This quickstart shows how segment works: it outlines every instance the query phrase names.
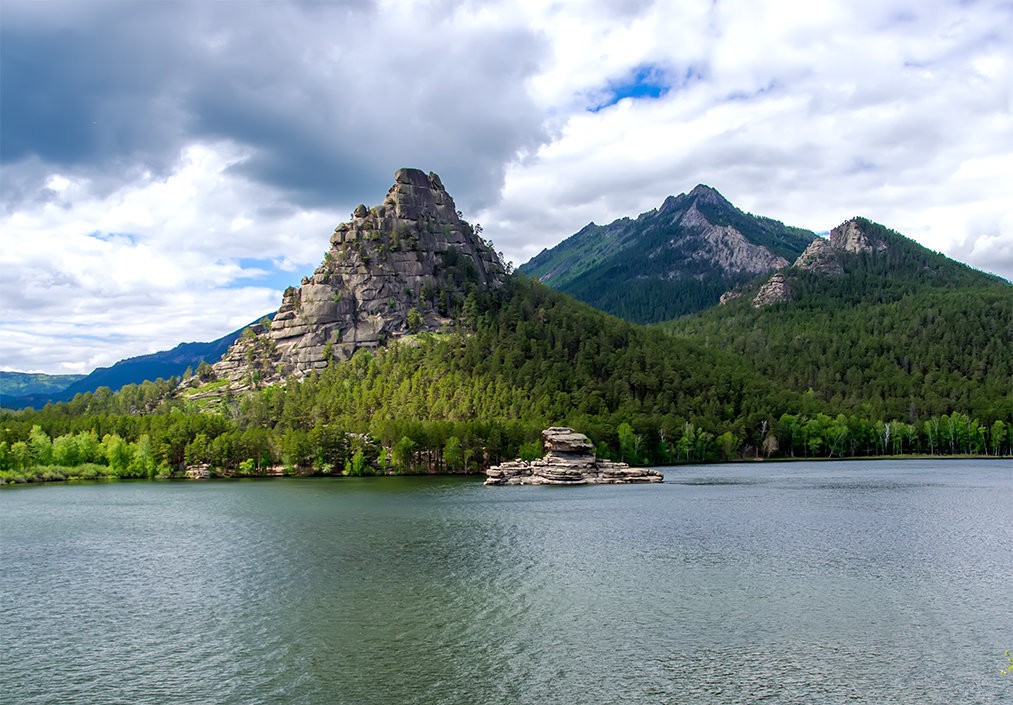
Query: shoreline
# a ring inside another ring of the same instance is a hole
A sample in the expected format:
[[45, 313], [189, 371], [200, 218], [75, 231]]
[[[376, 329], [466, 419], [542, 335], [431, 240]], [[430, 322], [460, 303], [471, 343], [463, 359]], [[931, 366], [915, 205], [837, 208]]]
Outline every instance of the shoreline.
[[[184, 472], [178, 475], [147, 477], [120, 477], [112, 475], [97, 475], [93, 477], [68, 476], [58, 477], [32, 476], [19, 476], [12, 478], [0, 478], [0, 490], [12, 487], [37, 486], [57, 484], [93, 484], [127, 482], [190, 482], [232, 480], [320, 479], [327, 478], [339, 480], [349, 479], [445, 477], [464, 477], [485, 478], [485, 471], [428, 473], [399, 473], [354, 475], [317, 473], [309, 474], [296, 472], [288, 473], [277, 470], [271, 473], [255, 474], [214, 474], [198, 477], [188, 475]], [[1013, 461], [1013, 455], [985, 455], [955, 454], [949, 455], [905, 454], [824, 458], [783, 457], [775, 458], [745, 458], [727, 461], [678, 463], [666, 465], [651, 465], [635, 466], [662, 471], [687, 467], [739, 465], [770, 465], [818, 462], [933, 460], [997, 461], [1002, 460]]]

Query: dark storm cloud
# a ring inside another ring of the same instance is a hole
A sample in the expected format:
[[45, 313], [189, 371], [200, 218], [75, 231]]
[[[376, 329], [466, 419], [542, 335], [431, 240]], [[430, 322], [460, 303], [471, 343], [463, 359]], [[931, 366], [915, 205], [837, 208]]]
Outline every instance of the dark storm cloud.
[[477, 25], [445, 5], [444, 11], [413, 17], [408, 9], [379, 17], [368, 3], [70, 3], [5, 4], [2, 31], [2, 157], [6, 168], [15, 167], [3, 183], [7, 206], [39, 193], [48, 166], [90, 177], [96, 190], [119, 183], [133, 169], [165, 174], [174, 165], [183, 146], [196, 140], [230, 140], [248, 149], [249, 159], [235, 168], [247, 177], [282, 189], [296, 203], [305, 208], [368, 198], [390, 183], [394, 168], [408, 165], [439, 171], [461, 200], [494, 198], [505, 164], [518, 149], [535, 147], [542, 139], [541, 117], [523, 87], [544, 47], [532, 33], [515, 28]]
[[[143, 160], [150, 169], [163, 170], [180, 143], [174, 127], [173, 107], [166, 104], [166, 77], [178, 70], [164, 32], [167, 5], [153, 4], [144, 14], [140, 5], [124, 3], [91, 5], [92, 13], [81, 16], [82, 4], [39, 3], [29, 7], [9, 3], [4, 5], [4, 20], [0, 27], [2, 58], [0, 65], [0, 88], [3, 97], [0, 151], [7, 165], [35, 157], [48, 164], [68, 168], [94, 165], [98, 162], [121, 163], [127, 158]], [[163, 120], [155, 119], [160, 111], [168, 113]]]

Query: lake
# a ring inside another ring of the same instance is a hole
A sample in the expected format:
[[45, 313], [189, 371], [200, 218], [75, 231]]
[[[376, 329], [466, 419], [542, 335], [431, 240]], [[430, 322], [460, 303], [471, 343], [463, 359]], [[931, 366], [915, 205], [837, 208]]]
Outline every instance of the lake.
[[905, 460], [666, 467], [664, 484], [639, 486], [483, 487], [479, 478], [445, 477], [108, 483], [13, 488], [0, 492], [0, 703], [300, 703], [311, 704], [656, 703], [996, 703], [1013, 701], [1013, 675], [1001, 676], [1004, 649], [1013, 649], [1013, 464], [1005, 460]]

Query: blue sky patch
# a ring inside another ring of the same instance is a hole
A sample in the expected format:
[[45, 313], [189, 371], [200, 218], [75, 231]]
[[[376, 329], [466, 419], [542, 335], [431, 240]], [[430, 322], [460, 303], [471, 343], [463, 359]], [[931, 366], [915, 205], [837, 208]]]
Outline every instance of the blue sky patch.
[[230, 283], [229, 288], [240, 288], [253, 285], [267, 287], [272, 289], [283, 290], [290, 286], [299, 286], [303, 276], [312, 276], [312, 267], [307, 267], [305, 271], [286, 271], [280, 268], [275, 260], [268, 258], [240, 258], [237, 263], [245, 272], [249, 271], [248, 275], [238, 277]]
[[[628, 78], [617, 82], [610, 82], [604, 92], [605, 101], [589, 109], [590, 112], [597, 112], [616, 103], [625, 98], [642, 99], [656, 99], [666, 94], [671, 87], [670, 82], [666, 74], [657, 66], [648, 64], [636, 68]], [[688, 71], [693, 72], [693, 68]]]
[[94, 232], [88, 233], [87, 236], [104, 242], [117, 241], [125, 241], [133, 245], [137, 245], [137, 236], [127, 233], [116, 233], [112, 232], [108, 233], [97, 231]]

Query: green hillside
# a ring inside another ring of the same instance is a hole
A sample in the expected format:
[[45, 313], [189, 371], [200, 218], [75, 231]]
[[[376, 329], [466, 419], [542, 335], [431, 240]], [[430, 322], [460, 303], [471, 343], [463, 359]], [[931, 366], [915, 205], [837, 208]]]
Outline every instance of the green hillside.
[[550, 250], [545, 250], [519, 268], [523, 272], [598, 309], [637, 323], [658, 322], [715, 305], [722, 293], [733, 286], [793, 261], [815, 237], [811, 232], [786, 226], [775, 220], [746, 214], [735, 207], [713, 189], [700, 185], [687, 194], [667, 198], [661, 207], [634, 218], [623, 218], [603, 227], [592, 223]]
[[52, 375], [40, 373], [27, 373], [7, 371], [0, 371], [0, 406], [4, 397], [24, 396], [39, 394], [48, 394], [60, 392], [78, 380], [82, 379], [85, 375]]
[[180, 386], [176, 378], [128, 385], [116, 393], [105, 387], [35, 411], [0, 412], [0, 482], [104, 476], [128, 477], [179, 476], [187, 466], [225, 475], [474, 472], [509, 458], [539, 456], [539, 430], [552, 425], [568, 425], [589, 436], [602, 456], [634, 463], [660, 464], [784, 456], [835, 457], [876, 454], [931, 453], [1010, 454], [1013, 286], [924, 249], [883, 227], [856, 218], [832, 232], [822, 263], [836, 266], [816, 271], [803, 259], [780, 274], [792, 292], [781, 302], [754, 309], [752, 298], [765, 282], [743, 286], [739, 297], [722, 306], [660, 326], [643, 327], [615, 318], [517, 273], [493, 288], [472, 284], [441, 330], [392, 338], [372, 352], [362, 349], [303, 378], [246, 390], [232, 386], [209, 366]]
[[1013, 346], [1013, 287], [1007, 282], [957, 263], [877, 224], [857, 219], [871, 239], [886, 246], [881, 252], [838, 253], [843, 272], [833, 276], [795, 267], [783, 271], [795, 300], [757, 309], [751, 303], [760, 283], [744, 288], [741, 296], [723, 305], [664, 324], [664, 330], [704, 345], [743, 356], [761, 373], [792, 390], [812, 393], [835, 408], [884, 418], [915, 419], [961, 410], [982, 418], [1008, 420], [1013, 412]]

